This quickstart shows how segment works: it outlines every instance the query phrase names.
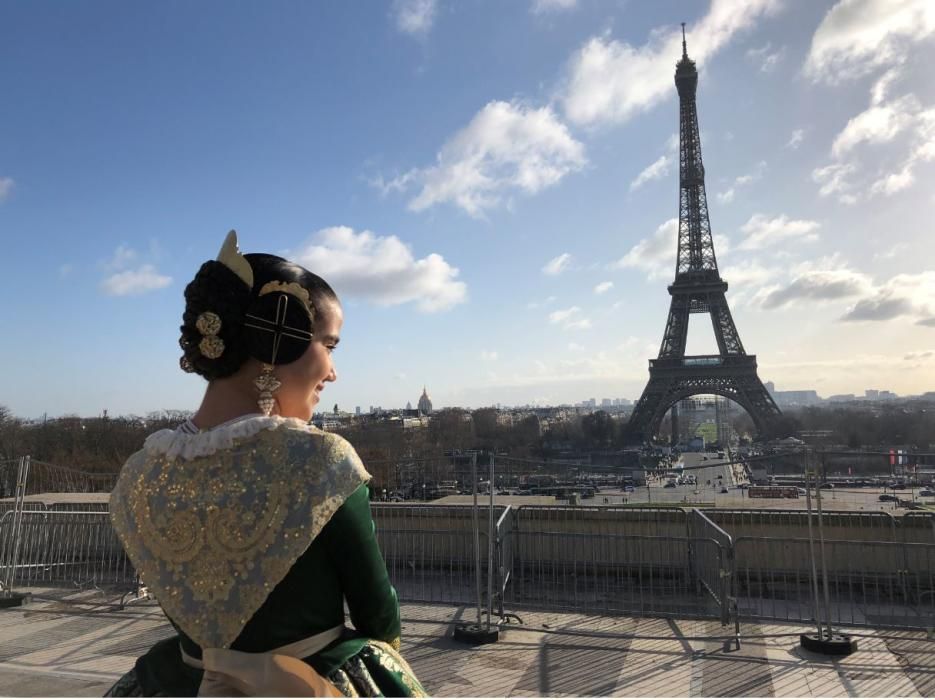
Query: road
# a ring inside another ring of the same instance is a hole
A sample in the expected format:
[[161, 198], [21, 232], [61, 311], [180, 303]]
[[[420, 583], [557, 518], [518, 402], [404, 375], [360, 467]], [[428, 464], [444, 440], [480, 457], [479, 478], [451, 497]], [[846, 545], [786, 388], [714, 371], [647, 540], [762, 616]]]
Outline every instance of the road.
[[[717, 453], [683, 453], [678, 464], [682, 465], [681, 474], [696, 474], [696, 485], [678, 485], [674, 487], [666, 487], [667, 477], [649, 477], [647, 486], [637, 488], [632, 492], [600, 491], [593, 500], [584, 500], [584, 504], [650, 503], [671, 504], [713, 503], [717, 507], [732, 508], [805, 509], [807, 505], [805, 496], [795, 499], [751, 499], [740, 485], [748, 483], [740, 464], [723, 464], [727, 459], [717, 457]], [[893, 502], [882, 502], [878, 500], [884, 489], [872, 488], [829, 489], [821, 492], [823, 508], [830, 510], [879, 510], [902, 512], [906, 510]], [[911, 490], [906, 489], [897, 493], [898, 498], [935, 505], [935, 498], [918, 496], [920, 489]], [[708, 462], [721, 466], [707, 466]], [[812, 506], [816, 505], [814, 495]]]

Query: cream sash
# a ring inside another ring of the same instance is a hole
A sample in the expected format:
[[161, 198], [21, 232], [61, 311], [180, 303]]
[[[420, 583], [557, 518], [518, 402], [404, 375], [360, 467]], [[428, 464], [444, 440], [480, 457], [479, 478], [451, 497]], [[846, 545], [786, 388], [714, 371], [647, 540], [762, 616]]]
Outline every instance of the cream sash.
[[250, 653], [218, 648], [203, 649], [202, 660], [191, 657], [181, 648], [182, 659], [187, 665], [205, 670], [198, 693], [198, 697], [227, 697], [250, 696], [277, 697], [343, 697], [334, 685], [301, 660], [316, 653], [341, 636], [344, 626], [339, 625], [311, 637], [262, 653]]

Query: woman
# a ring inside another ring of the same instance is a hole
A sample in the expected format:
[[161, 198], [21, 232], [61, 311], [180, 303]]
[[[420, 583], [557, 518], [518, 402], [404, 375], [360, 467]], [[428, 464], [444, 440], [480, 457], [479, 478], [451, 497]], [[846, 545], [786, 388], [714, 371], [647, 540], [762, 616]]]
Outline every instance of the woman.
[[[342, 438], [307, 425], [327, 383], [337, 381], [332, 354], [338, 343], [344, 315], [335, 293], [323, 279], [279, 257], [259, 254], [241, 255], [232, 230], [216, 261], [206, 262], [185, 290], [181, 367], [209, 380], [204, 398], [194, 417], [177, 429], [158, 431], [125, 464], [111, 498], [111, 516], [117, 533], [142, 578], [158, 600], [179, 636], [157, 643], [107, 695], [359, 695], [418, 696], [426, 693], [398, 653], [400, 626], [398, 602], [376, 541], [366, 483], [370, 478], [352, 447]], [[355, 630], [344, 627], [345, 598]]]

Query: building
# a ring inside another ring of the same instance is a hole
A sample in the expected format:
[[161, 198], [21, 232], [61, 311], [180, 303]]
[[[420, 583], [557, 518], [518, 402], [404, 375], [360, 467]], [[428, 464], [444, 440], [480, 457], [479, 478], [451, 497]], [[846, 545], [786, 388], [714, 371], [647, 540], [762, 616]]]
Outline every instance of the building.
[[418, 410], [423, 415], [431, 415], [433, 408], [432, 402], [424, 385], [422, 394], [418, 401]]
[[818, 395], [816, 390], [795, 390], [793, 391], [777, 391], [773, 392], [773, 397], [777, 404], [781, 406], [817, 405], [822, 403], [822, 399]]

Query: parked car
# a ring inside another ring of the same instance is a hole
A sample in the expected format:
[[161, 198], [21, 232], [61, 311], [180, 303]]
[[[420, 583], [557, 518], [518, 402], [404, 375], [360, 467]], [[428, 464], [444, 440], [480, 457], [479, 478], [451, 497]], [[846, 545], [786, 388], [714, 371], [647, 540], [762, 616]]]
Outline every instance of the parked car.
[[835, 486], [831, 483], [825, 483], [819, 486], [819, 488], [823, 490], [833, 490]]
[[674, 488], [678, 485], [673, 481], [669, 481], [663, 486], [666, 488]]
[[889, 494], [882, 494], [878, 497], [878, 501], [883, 502], [895, 502], [899, 500], [896, 496]]
[[729, 493], [728, 489], [726, 487], [722, 487], [720, 490], [720, 493], [725, 494], [725, 493]]
[[929, 489], [924, 489], [919, 492], [919, 496], [926, 497], [935, 497], [935, 491], [933, 491]]

